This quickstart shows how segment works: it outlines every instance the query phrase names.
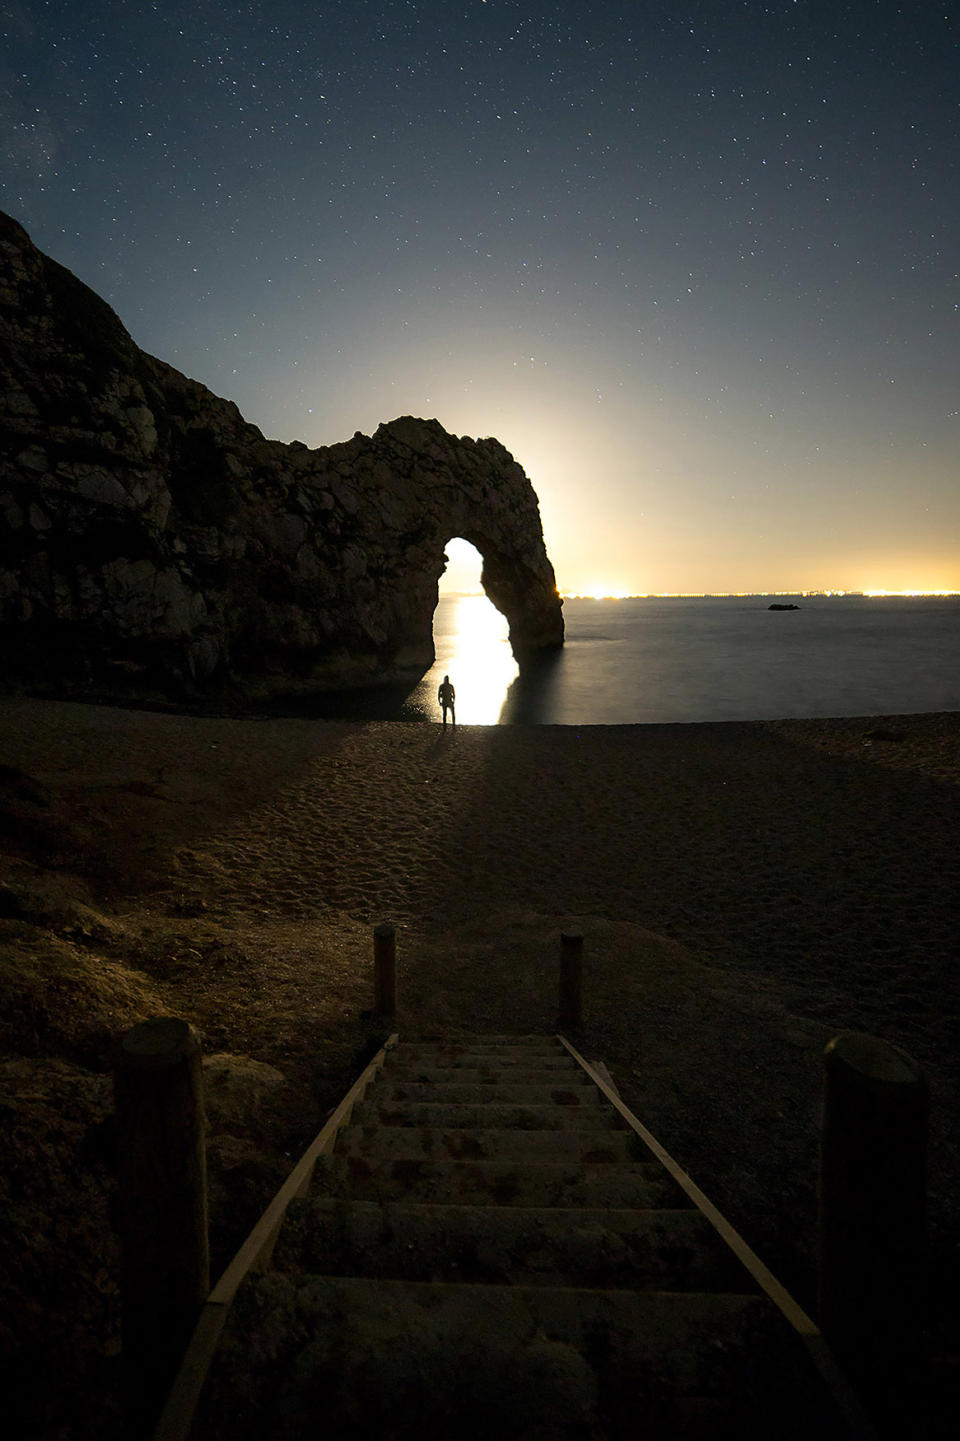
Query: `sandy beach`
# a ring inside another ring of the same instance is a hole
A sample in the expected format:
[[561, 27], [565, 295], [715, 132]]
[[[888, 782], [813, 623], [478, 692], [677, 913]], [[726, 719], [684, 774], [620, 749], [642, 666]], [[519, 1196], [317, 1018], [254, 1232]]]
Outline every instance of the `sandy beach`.
[[[937, 1281], [930, 1348], [944, 1373], [954, 1369], [956, 1336], [945, 1329], [943, 1300], [958, 1282], [958, 1010], [960, 714], [819, 721], [628, 727], [464, 727], [179, 715], [10, 699], [0, 702], [0, 757], [5, 795], [3, 943], [5, 1077], [27, 1131], [68, 1095], [90, 1124], [108, 1108], [108, 1043], [129, 1023], [159, 1011], [184, 1015], [198, 1027], [207, 1053], [245, 1057], [267, 1077], [259, 1133], [249, 1120], [213, 1125], [215, 1245], [222, 1255], [290, 1152], [315, 1131], [348, 1083], [372, 1031], [371, 927], [387, 919], [398, 927], [400, 1030], [548, 1031], [555, 1025], [558, 934], [573, 929], [585, 935], [586, 1054], [606, 1062], [624, 1097], [807, 1306], [813, 1307], [817, 1154], [823, 1045], [841, 1029], [867, 1030], [904, 1046], [925, 1066], [931, 1080], [931, 1236]], [[110, 1274], [98, 1284], [106, 1315], [114, 1305]]]

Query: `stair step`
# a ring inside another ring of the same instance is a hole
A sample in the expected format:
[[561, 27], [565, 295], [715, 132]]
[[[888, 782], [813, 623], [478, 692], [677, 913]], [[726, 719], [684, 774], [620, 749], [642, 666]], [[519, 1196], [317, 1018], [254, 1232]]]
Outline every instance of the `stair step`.
[[555, 1035], [545, 1034], [541, 1032], [517, 1035], [470, 1033], [458, 1035], [445, 1032], [439, 1034], [417, 1033], [404, 1033], [401, 1044], [393, 1048], [390, 1054], [396, 1054], [397, 1050], [422, 1046], [453, 1049], [474, 1046], [482, 1047], [509, 1048], [524, 1047], [534, 1049], [550, 1048], [559, 1051], [566, 1051]]
[[610, 1164], [642, 1158], [642, 1148], [631, 1130], [594, 1131], [582, 1130], [549, 1131], [498, 1129], [440, 1129], [401, 1126], [351, 1125], [340, 1131], [335, 1148], [338, 1154], [373, 1157], [380, 1161], [396, 1159], [509, 1160], [555, 1160], [587, 1164]]
[[631, 1208], [648, 1209], [686, 1205], [686, 1198], [657, 1161], [584, 1166], [556, 1161], [533, 1165], [521, 1161], [428, 1159], [422, 1158], [377, 1159], [333, 1154], [319, 1157], [313, 1174], [312, 1193], [357, 1200], [463, 1203], [473, 1205], [537, 1207], [544, 1206]]
[[574, 1076], [579, 1069], [576, 1062], [558, 1050], [538, 1052], [533, 1055], [514, 1052], [477, 1052], [473, 1050], [463, 1050], [452, 1054], [446, 1050], [401, 1050], [395, 1062], [383, 1064], [383, 1074], [387, 1075], [395, 1068], [418, 1066], [441, 1066], [448, 1071], [560, 1071]]
[[577, 1108], [611, 1109], [602, 1092], [595, 1085], [532, 1084], [525, 1080], [507, 1084], [397, 1082], [391, 1077], [378, 1082], [366, 1094], [370, 1098], [374, 1093], [386, 1103], [405, 1102], [438, 1102], [488, 1104], [501, 1103]]
[[567, 1061], [548, 1062], [536, 1061], [534, 1069], [496, 1064], [469, 1066], [418, 1065], [395, 1062], [384, 1065], [380, 1074], [384, 1083], [403, 1084], [513, 1085], [526, 1084], [597, 1089], [587, 1074], [568, 1058]]
[[516, 1065], [530, 1060], [575, 1062], [568, 1050], [557, 1040], [551, 1040], [547, 1035], [538, 1040], [521, 1040], [515, 1043], [476, 1039], [452, 1040], [409, 1040], [393, 1048], [386, 1058], [386, 1062], [397, 1061], [405, 1056], [431, 1056], [443, 1065], [463, 1062], [464, 1056], [473, 1056], [485, 1063], [501, 1061], [507, 1065]]
[[420, 1037], [392, 1048], [329, 1152], [317, 1158], [308, 1195], [290, 1202], [267, 1272], [249, 1273], [236, 1298], [193, 1432], [208, 1441], [312, 1441], [319, 1426], [338, 1441], [395, 1441], [412, 1434], [424, 1441], [633, 1441], [644, 1434], [679, 1441], [810, 1441], [839, 1441], [847, 1435], [797, 1336], [719, 1235], [559, 1041], [546, 1037]]
[[752, 1291], [748, 1275], [698, 1210], [568, 1209], [415, 1204], [375, 1204], [314, 1197], [291, 1203], [273, 1262], [281, 1270], [424, 1281], [571, 1286], [620, 1289]]
[[471, 1129], [567, 1130], [611, 1131], [624, 1129], [624, 1124], [618, 1113], [609, 1108], [548, 1105], [469, 1104], [418, 1102], [387, 1102], [373, 1096], [354, 1107], [352, 1121], [354, 1125], [466, 1130]]
[[328, 1277], [292, 1278], [276, 1273], [250, 1278], [236, 1298], [195, 1429], [208, 1441], [254, 1441], [269, 1435], [299, 1441], [315, 1436], [321, 1419], [325, 1433], [344, 1441], [415, 1434], [419, 1441], [517, 1441], [601, 1437], [616, 1441], [651, 1436], [723, 1441], [728, 1438], [835, 1441], [837, 1428], [816, 1391], [802, 1349], [788, 1344], [782, 1322], [765, 1297], [735, 1295], [518, 1286], [459, 1285]]

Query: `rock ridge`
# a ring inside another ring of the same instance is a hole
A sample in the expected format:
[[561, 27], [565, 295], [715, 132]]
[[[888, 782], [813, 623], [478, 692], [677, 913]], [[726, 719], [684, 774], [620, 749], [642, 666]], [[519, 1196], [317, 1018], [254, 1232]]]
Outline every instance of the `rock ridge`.
[[497, 440], [453, 436], [436, 421], [404, 416], [341, 443], [315, 449], [266, 439], [233, 404], [138, 348], [107, 302], [35, 247], [19, 223], [0, 213], [0, 632], [7, 682], [48, 694], [183, 698], [226, 694], [254, 698], [420, 677], [433, 661], [432, 619], [449, 539], [465, 537], [483, 556], [483, 589], [509, 621], [511, 646], [521, 664], [564, 643], [561, 604], [543, 538], [537, 497], [521, 466]]

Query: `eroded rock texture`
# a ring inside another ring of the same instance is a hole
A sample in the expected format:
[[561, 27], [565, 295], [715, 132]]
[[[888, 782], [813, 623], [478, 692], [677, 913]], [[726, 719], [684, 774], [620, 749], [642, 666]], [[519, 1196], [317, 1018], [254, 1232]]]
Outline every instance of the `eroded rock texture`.
[[69, 272], [36, 249], [18, 223], [0, 214], [0, 634], [6, 674], [36, 689], [65, 693], [201, 694], [225, 687], [251, 695], [326, 689], [419, 675], [433, 662], [432, 620], [447, 540], [461, 535], [481, 551], [485, 591], [509, 620], [511, 644], [520, 661], [563, 642], [563, 624], [553, 569], [546, 554], [536, 495], [521, 467], [497, 441], [452, 437], [435, 421], [403, 417], [344, 443], [318, 449], [267, 440], [232, 404], [138, 349], [113, 311]]

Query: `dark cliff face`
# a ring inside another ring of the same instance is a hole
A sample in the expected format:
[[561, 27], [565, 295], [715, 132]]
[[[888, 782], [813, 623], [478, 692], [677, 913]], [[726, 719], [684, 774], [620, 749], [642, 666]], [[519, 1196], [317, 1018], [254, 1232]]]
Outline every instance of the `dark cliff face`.
[[522, 469], [497, 441], [452, 437], [435, 421], [404, 417], [341, 444], [315, 449], [269, 441], [233, 405], [138, 349], [110, 307], [67, 271], [39, 252], [19, 224], [0, 214], [0, 633], [6, 676], [35, 689], [62, 694], [201, 695], [226, 688], [249, 695], [336, 688], [421, 674], [433, 660], [432, 621], [447, 541], [458, 535], [472, 542], [484, 558], [483, 582], [491, 599], [509, 619], [511, 644], [520, 661], [563, 643], [561, 604], [544, 544], [536, 494]]

